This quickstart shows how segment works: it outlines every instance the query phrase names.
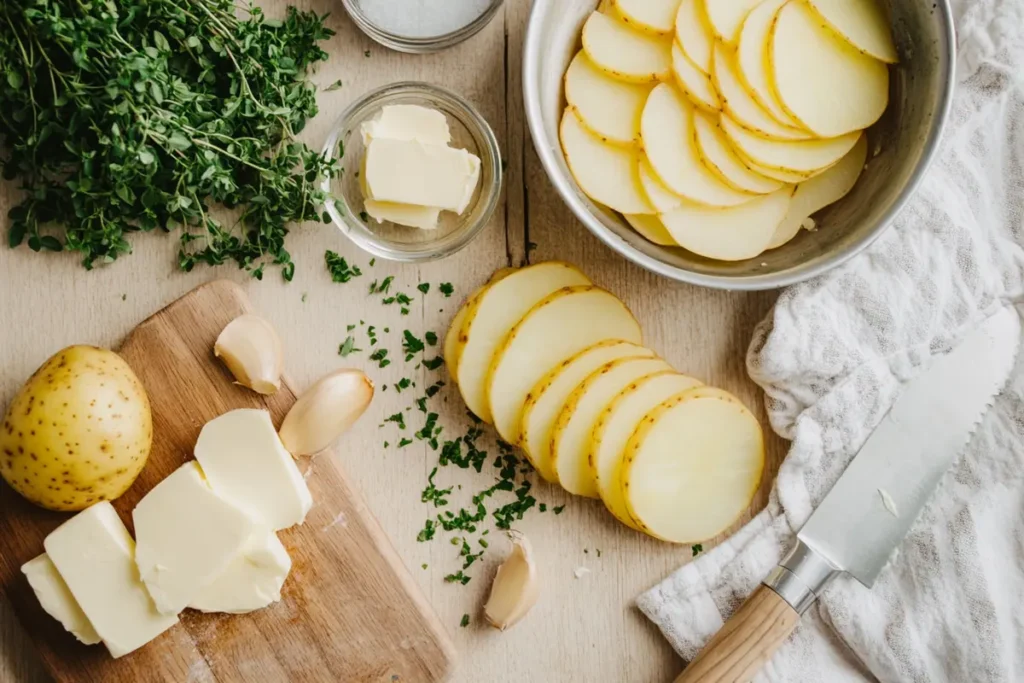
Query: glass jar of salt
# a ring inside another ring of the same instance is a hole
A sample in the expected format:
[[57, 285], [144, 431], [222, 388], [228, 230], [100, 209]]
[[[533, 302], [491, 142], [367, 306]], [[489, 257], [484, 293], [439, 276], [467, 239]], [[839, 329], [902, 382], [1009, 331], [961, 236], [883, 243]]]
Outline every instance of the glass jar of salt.
[[493, 17], [502, 4], [504, 0], [342, 0], [345, 9], [359, 28], [378, 43], [395, 50], [411, 53], [425, 53], [441, 50], [461, 42], [480, 31]]

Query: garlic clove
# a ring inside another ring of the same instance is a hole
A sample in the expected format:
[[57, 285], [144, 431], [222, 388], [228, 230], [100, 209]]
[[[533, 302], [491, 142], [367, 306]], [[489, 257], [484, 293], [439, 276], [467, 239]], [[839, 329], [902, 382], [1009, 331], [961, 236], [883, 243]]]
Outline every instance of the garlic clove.
[[520, 621], [538, 600], [540, 589], [538, 573], [533, 558], [532, 547], [526, 537], [520, 532], [512, 531], [508, 535], [512, 543], [511, 554], [499, 568], [492, 584], [490, 595], [484, 607], [484, 616], [491, 625], [503, 632]]
[[216, 341], [214, 348], [215, 356], [221, 359], [235, 378], [237, 383], [265, 395], [274, 394], [280, 387], [283, 364], [282, 343], [273, 326], [263, 318], [252, 314], [245, 314], [234, 319], [223, 330]]
[[356, 369], [342, 369], [324, 377], [302, 394], [286, 416], [279, 431], [279, 435], [286, 449], [294, 456], [314, 455], [326, 449], [359, 419], [371, 402], [374, 392], [373, 382], [362, 372]]

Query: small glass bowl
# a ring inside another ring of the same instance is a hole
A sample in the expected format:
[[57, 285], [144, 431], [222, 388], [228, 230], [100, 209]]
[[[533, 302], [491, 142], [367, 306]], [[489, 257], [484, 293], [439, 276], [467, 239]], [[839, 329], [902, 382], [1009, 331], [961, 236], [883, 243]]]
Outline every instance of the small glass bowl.
[[[453, 30], [435, 35], [404, 35], [391, 32], [371, 20], [362, 7], [362, 0], [342, 0], [342, 4], [350, 17], [360, 30], [376, 42], [384, 46], [397, 51], [416, 54], [425, 54], [446, 49], [464, 41], [476, 34], [488, 24], [503, 4], [503, 0], [491, 0], [490, 4], [474, 19], [462, 26]], [[437, 11], [445, 11], [443, 2]]]
[[[420, 82], [399, 82], [371, 91], [347, 108], [340, 116], [330, 132], [324, 147], [324, 154], [339, 159], [343, 170], [337, 178], [325, 180], [322, 188], [335, 199], [326, 203], [326, 209], [339, 229], [361, 248], [377, 257], [403, 262], [421, 262], [444, 258], [462, 249], [484, 228], [498, 205], [502, 182], [501, 154], [497, 139], [489, 124], [471, 104], [461, 97], [437, 86]], [[364, 214], [364, 194], [358, 174], [366, 149], [361, 134], [362, 124], [376, 117], [384, 106], [396, 104], [420, 105], [441, 111], [447, 117], [452, 136], [451, 147], [465, 149], [481, 159], [480, 179], [475, 194], [461, 216], [444, 210], [437, 229], [426, 230], [398, 225], [387, 221], [380, 223]]]

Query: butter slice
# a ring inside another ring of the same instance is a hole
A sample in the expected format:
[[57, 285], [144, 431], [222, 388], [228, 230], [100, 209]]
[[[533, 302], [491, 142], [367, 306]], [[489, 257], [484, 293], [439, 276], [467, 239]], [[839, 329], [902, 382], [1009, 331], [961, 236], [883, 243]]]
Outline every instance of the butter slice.
[[202, 590], [198, 596], [191, 601], [189, 607], [205, 612], [245, 613], [260, 609], [280, 600], [282, 587], [291, 569], [291, 558], [275, 533], [262, 526], [251, 535], [241, 552], [215, 581]]
[[73, 595], [48, 555], [44, 553], [23, 565], [21, 568], [41, 605], [48, 614], [59, 622], [82, 643], [89, 645], [100, 643], [101, 639]]
[[242, 510], [218, 496], [208, 484], [198, 463], [190, 461], [159, 483], [138, 504], [133, 513], [137, 543], [136, 560], [141, 577], [159, 612], [166, 614], [178, 614], [208, 585], [221, 575], [242, 550], [255, 528], [254, 521]]
[[464, 212], [474, 193], [480, 177], [480, 159], [466, 150], [412, 140], [399, 140], [387, 138], [373, 138], [367, 146], [365, 176], [369, 199], [380, 201], [435, 207], [460, 214]]
[[450, 130], [446, 116], [437, 110], [417, 105], [390, 105], [383, 107], [379, 117], [362, 125], [363, 142], [367, 145], [372, 138], [389, 138], [399, 140], [417, 140], [421, 142], [448, 146], [451, 140]]
[[146, 644], [178, 622], [176, 616], [159, 614], [141, 579], [135, 561], [135, 543], [109, 502], [103, 501], [81, 512], [60, 526], [45, 539], [43, 547], [80, 607], [114, 658], [123, 656]]
[[220, 496], [275, 531], [301, 524], [312, 505], [312, 497], [304, 479], [293, 458], [282, 445], [267, 410], [242, 409], [228, 412], [203, 426], [195, 448], [195, 455], [214, 491]]
[[436, 207], [419, 206], [392, 202], [384, 202], [368, 199], [364, 201], [365, 212], [379, 223], [387, 221], [402, 225], [428, 230], [438, 229], [440, 209]]

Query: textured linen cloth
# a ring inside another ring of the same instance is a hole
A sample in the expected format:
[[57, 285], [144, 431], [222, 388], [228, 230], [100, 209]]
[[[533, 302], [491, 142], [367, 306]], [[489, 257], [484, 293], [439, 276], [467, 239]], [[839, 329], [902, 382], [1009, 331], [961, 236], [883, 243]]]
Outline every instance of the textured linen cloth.
[[[915, 375], [933, 354], [947, 350], [985, 318], [1022, 301], [1024, 266], [1024, 0], [954, 2], [959, 47], [957, 92], [941, 151], [921, 189], [882, 239], [845, 267], [785, 292], [768, 318], [757, 329], [748, 356], [748, 372], [765, 389], [772, 428], [794, 443], [779, 473], [767, 508], [738, 533], [638, 598], [637, 603], [685, 659], [690, 660], [791, 547], [796, 534], [896, 398], [901, 383]], [[871, 591], [845, 575], [835, 580], [756, 680], [784, 683], [905, 682], [1024, 682], [1024, 378], [1024, 358], [1019, 354], [1011, 380]]]

